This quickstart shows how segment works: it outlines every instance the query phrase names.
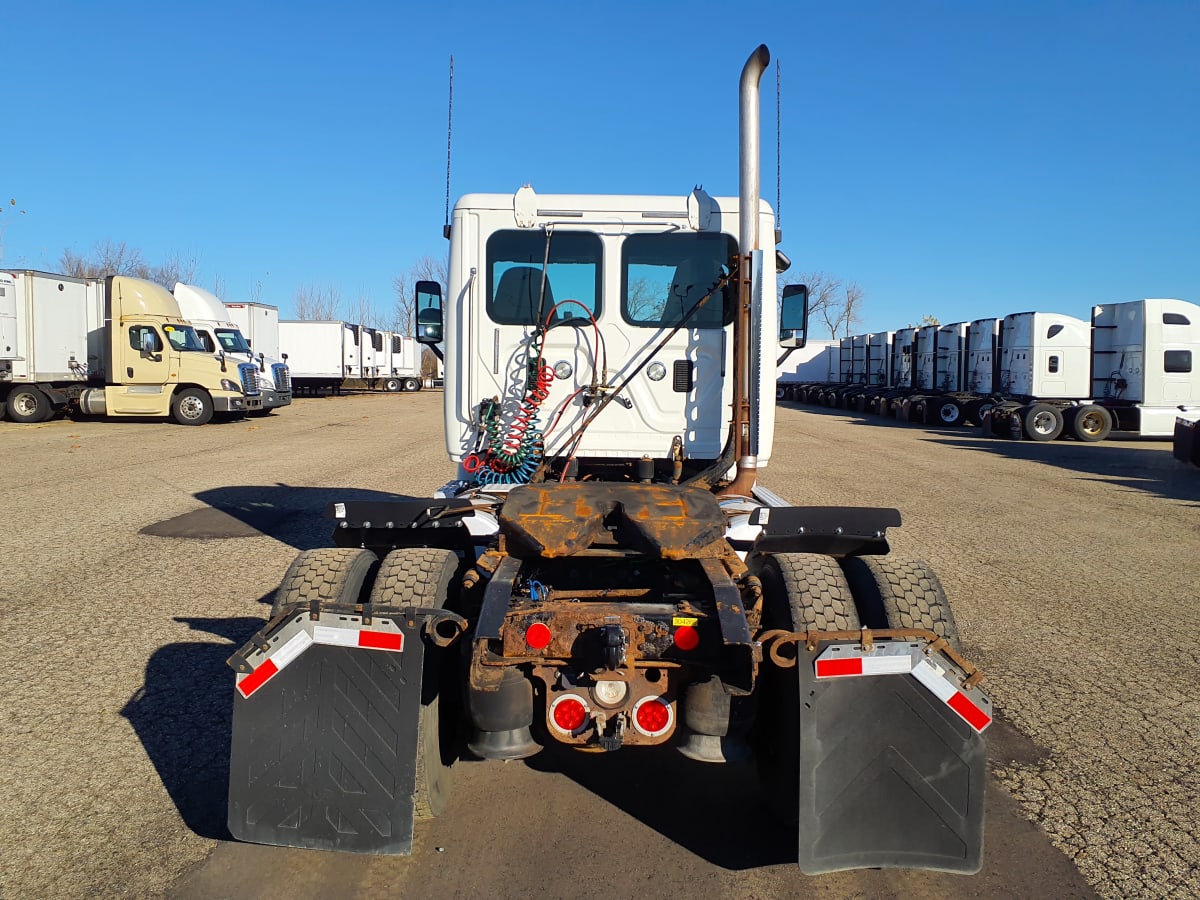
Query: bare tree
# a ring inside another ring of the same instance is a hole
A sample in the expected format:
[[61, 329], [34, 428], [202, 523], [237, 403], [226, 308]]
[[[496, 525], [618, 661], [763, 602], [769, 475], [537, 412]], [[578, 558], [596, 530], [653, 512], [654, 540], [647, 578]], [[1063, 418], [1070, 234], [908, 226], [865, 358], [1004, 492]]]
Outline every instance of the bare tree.
[[[810, 323], [818, 315], [829, 330], [831, 339], [850, 334], [850, 330], [860, 323], [865, 292], [854, 280], [844, 285], [841, 279], [822, 271], [798, 274], [793, 282], [808, 285]], [[782, 290], [784, 286], [781, 282], [778, 287], [778, 302], [782, 304]]]
[[855, 282], [850, 282], [843, 289], [839, 297], [822, 307], [820, 313], [830, 331], [831, 338], [848, 337], [861, 320], [860, 314], [864, 293], [861, 287]]
[[312, 285], [307, 285], [299, 288], [296, 294], [296, 310], [297, 318], [301, 320], [334, 320], [339, 318], [342, 305], [340, 293], [336, 287], [330, 286], [320, 287]]
[[360, 292], [355, 302], [351, 305], [348, 317], [353, 323], [363, 325], [370, 328], [382, 328], [385, 323], [384, 316], [379, 313], [370, 297], [364, 292]]
[[448, 281], [447, 275], [448, 267], [446, 260], [438, 260], [428, 256], [420, 258], [404, 275], [393, 276], [393, 287], [395, 298], [392, 320], [392, 328], [398, 333], [408, 336], [413, 336], [415, 328], [416, 300], [416, 283], [423, 280], [434, 281], [440, 284], [445, 295]]
[[175, 283], [195, 284], [199, 276], [199, 265], [195, 257], [185, 257], [178, 253], [171, 253], [162, 264], [152, 267], [150, 271], [150, 279], [163, 286], [168, 290], [173, 290]]
[[213, 276], [211, 292], [223, 301], [227, 298], [227, 284], [223, 276], [218, 274]]
[[96, 244], [91, 257], [84, 257], [69, 249], [65, 249], [59, 264], [63, 274], [75, 277], [92, 278], [108, 275], [127, 275], [135, 277], [150, 278], [152, 274], [151, 268], [145, 263], [140, 250], [128, 247], [125, 242], [117, 242], [107, 239]]
[[256, 280], [255, 284], [251, 287], [247, 293], [247, 301], [254, 303], [262, 303], [263, 288], [261, 280]]

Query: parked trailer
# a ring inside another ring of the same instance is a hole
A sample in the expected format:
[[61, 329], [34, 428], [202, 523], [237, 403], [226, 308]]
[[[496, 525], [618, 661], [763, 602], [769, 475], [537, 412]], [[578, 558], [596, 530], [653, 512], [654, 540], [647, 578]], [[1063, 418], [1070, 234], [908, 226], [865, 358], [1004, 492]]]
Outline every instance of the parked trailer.
[[[1048, 338], [1032, 351], [1009, 353], [1006, 342], [1002, 383], [1006, 397], [1018, 398], [995, 406], [984, 426], [985, 433], [1044, 441], [1067, 435], [1086, 442], [1101, 441], [1114, 431], [1133, 436], [1169, 438], [1174, 434], [1176, 416], [1200, 410], [1200, 373], [1194, 362], [1200, 350], [1200, 305], [1176, 299], [1149, 299], [1093, 306], [1091, 325], [1066, 317], [1046, 328]], [[1035, 338], [1047, 323], [1034, 322]], [[1060, 347], [1051, 345], [1058, 338], [1065, 338]], [[1052, 335], [1056, 325], [1064, 326]]]
[[[742, 191], [739, 197], [572, 194], [468, 194], [457, 201], [452, 214], [447, 297], [435, 281], [416, 285], [423, 341], [446, 341], [445, 444], [458, 476], [428, 499], [334, 502], [332, 546], [304, 550], [283, 577], [268, 624], [234, 655], [228, 828], [241, 841], [362, 853], [410, 853], [415, 822], [444, 810], [457, 753], [494, 761], [528, 757], [549, 743], [591, 753], [676, 751], [713, 764], [755, 759], [763, 777], [765, 805], [797, 836], [797, 861], [808, 874], [870, 866], [974, 872], [981, 868], [987, 729], [995, 713], [961, 647], [949, 603], [928, 565], [891, 557], [885, 535], [900, 513], [887, 509], [792, 507], [756, 483], [772, 452], [775, 404], [770, 394], [779, 339], [801, 344], [807, 292], [785, 288], [777, 320], [775, 216], [758, 195], [758, 83], [770, 57], [760, 46], [742, 71]], [[481, 827], [513, 827], [492, 797], [477, 798]], [[743, 837], [718, 816], [711, 823], [727, 844]], [[653, 286], [634, 301], [624, 287], [639, 281]], [[569, 832], [571, 811], [547, 810]]]
[[182, 425], [206, 424], [215, 413], [239, 415], [262, 408], [255, 365], [222, 362], [205, 351], [194, 329], [185, 321], [173, 296], [158, 284], [125, 276], [110, 276], [102, 280], [78, 278], [30, 270], [0, 270], [0, 411], [15, 422], [39, 423], [63, 410], [82, 415], [170, 417]]
[[228, 314], [225, 304], [214, 294], [197, 286], [177, 282], [172, 292], [184, 316], [195, 328], [202, 343], [207, 351], [238, 361], [247, 361], [255, 364], [263, 407], [251, 414], [267, 414], [272, 410], [290, 405], [292, 397], [289, 369], [286, 363], [263, 352], [255, 352], [238, 325]]
[[337, 393], [343, 390], [396, 391], [420, 389], [419, 367], [410, 364], [413, 359], [420, 360], [413, 339], [394, 335], [390, 332], [335, 320], [316, 321], [304, 320], [284, 320], [279, 323], [280, 344], [287, 357], [296, 391], [311, 393], [326, 391]]
[[256, 355], [260, 354], [269, 359], [287, 361], [280, 353], [279, 336], [279, 313], [277, 307], [267, 304], [246, 301], [239, 303], [224, 303], [229, 320], [237, 326]]
[[387, 371], [381, 377], [384, 390], [391, 391], [418, 391], [424, 386], [421, 375], [423, 354], [421, 345], [412, 337], [385, 331], [385, 340], [388, 348]]
[[836, 378], [839, 361], [837, 340], [809, 340], [804, 347], [791, 349], [780, 359], [776, 392], [777, 400], [801, 401], [800, 390], [812, 385], [832, 383]]

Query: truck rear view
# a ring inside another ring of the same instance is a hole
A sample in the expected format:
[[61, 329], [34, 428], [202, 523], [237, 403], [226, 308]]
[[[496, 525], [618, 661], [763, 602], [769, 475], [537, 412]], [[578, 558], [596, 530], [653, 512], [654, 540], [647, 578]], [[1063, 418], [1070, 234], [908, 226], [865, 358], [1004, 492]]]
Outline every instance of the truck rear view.
[[758, 197], [758, 82], [769, 58], [762, 46], [747, 61], [741, 82], [742, 177], [739, 197], [539, 195], [527, 185], [511, 195], [468, 194], [454, 207], [447, 295], [432, 281], [417, 286], [418, 339], [444, 348], [446, 441], [457, 475], [430, 499], [332, 503], [333, 546], [302, 552], [282, 580], [268, 625], [229, 661], [236, 674], [228, 827], [244, 841], [373, 853], [410, 852], [414, 822], [442, 812], [456, 763], [526, 758], [551, 742], [598, 753], [666, 747], [711, 764], [754, 759], [763, 778], [764, 808], [797, 831], [797, 859], [806, 873], [875, 865], [976, 871], [981, 863], [985, 733], [994, 714], [977, 672], [963, 657], [951, 606], [928, 565], [888, 556], [887, 530], [901, 523], [895, 509], [792, 507], [756, 482], [772, 453], [775, 353], [804, 339], [807, 291], [790, 285], [777, 308], [774, 213]]

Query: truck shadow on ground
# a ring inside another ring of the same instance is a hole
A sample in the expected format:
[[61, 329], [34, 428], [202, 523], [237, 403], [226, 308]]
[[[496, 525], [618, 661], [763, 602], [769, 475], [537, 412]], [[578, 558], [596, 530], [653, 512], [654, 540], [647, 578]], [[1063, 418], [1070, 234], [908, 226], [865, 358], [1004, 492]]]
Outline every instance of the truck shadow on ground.
[[[695, 761], [667, 748], [648, 752], [584, 753], [551, 742], [539, 753], [524, 762], [535, 771], [561, 774], [691, 852], [724, 869], [739, 870], [796, 862], [798, 842], [797, 830], [776, 824], [766, 810], [759, 780], [753, 763], [715, 765]], [[713, 811], [717, 809], [730, 813], [725, 827], [714, 827]]]
[[982, 435], [977, 426], [941, 427], [907, 423], [890, 418], [849, 410], [821, 408], [788, 403], [788, 407], [812, 414], [849, 418], [859, 425], [878, 428], [919, 429], [925, 433], [925, 439], [959, 448], [1054, 466], [1133, 490], [1143, 491], [1172, 499], [1200, 504], [1200, 479], [1198, 470], [1175, 459], [1169, 441], [1132, 438], [1139, 446], [1119, 445], [1110, 442], [1084, 443], [1074, 440], [1057, 440], [1045, 443], [1028, 440], [1013, 440]]
[[935, 430], [928, 439], [957, 448], [1046, 464], [1078, 473], [1091, 480], [1114, 484], [1126, 489], [1146, 492], [1170, 499], [1200, 504], [1200, 471], [1193, 466], [1187, 466], [1174, 458], [1168, 445], [1156, 442], [1139, 447], [1079, 443], [1075, 441], [1057, 441], [1044, 443], [981, 437], [967, 438], [952, 430]]
[[209, 538], [254, 536], [261, 534], [303, 550], [333, 545], [330, 539], [336, 521], [324, 516], [330, 504], [342, 501], [381, 501], [415, 499], [407, 495], [356, 488], [295, 487], [284, 484], [229, 486], [198, 492], [194, 496], [212, 508], [187, 514], [167, 523], [157, 523], [160, 529], [170, 525], [172, 529], [155, 532], [177, 537]]
[[[195, 630], [220, 637], [229, 643], [187, 642], [167, 645], [156, 650], [146, 665], [144, 683], [120, 711], [135, 730], [186, 826], [202, 838], [230, 840], [226, 824], [234, 673], [226, 664], [226, 659], [264, 624], [260, 617], [231, 618], [175, 618]], [[260, 600], [270, 603], [269, 595]]]

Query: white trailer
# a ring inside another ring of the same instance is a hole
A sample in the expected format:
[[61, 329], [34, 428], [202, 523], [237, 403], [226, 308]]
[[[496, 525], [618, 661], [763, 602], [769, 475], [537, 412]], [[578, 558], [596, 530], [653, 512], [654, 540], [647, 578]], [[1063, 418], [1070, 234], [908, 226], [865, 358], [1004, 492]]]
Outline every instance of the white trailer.
[[413, 391], [420, 390], [423, 384], [421, 374], [422, 348], [415, 338], [387, 331], [385, 340], [388, 360], [386, 372], [381, 376], [383, 388], [388, 391]]
[[290, 405], [292, 398], [290, 375], [287, 364], [263, 351], [255, 352], [245, 335], [229, 314], [226, 305], [214, 294], [197, 286], [177, 282], [172, 292], [183, 316], [191, 322], [206, 350], [215, 354], [253, 363], [257, 369], [257, 376], [263, 400], [262, 409], [256, 413], [266, 414], [275, 409]]
[[283, 320], [279, 322], [280, 348], [287, 356], [295, 391], [314, 393], [327, 390], [336, 393], [345, 390], [380, 390], [389, 392], [415, 390], [420, 388], [419, 364], [420, 352], [414, 339], [381, 330], [336, 320], [313, 321]]
[[266, 358], [281, 359], [279, 340], [279, 312], [277, 307], [256, 302], [228, 303], [224, 304], [230, 320], [237, 325], [254, 352], [263, 354]]
[[808, 340], [804, 347], [789, 350], [781, 359], [778, 365], [777, 400], [802, 400], [798, 392], [801, 386], [831, 383], [837, 379], [839, 364], [839, 342], [832, 340]]

